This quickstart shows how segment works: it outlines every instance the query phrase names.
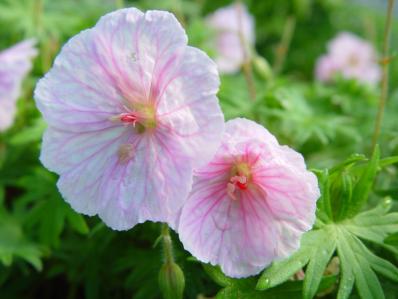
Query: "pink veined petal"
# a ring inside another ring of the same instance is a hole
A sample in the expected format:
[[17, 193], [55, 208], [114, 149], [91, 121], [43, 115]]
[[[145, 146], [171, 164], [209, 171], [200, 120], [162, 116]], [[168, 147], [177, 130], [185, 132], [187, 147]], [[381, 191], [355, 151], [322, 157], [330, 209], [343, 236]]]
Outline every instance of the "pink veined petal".
[[[123, 9], [102, 17], [96, 26], [81, 33], [72, 39], [64, 46], [51, 71], [38, 84], [35, 94], [37, 105], [49, 125], [43, 144], [41, 159], [44, 165], [60, 175], [58, 186], [65, 199], [79, 212], [91, 215], [98, 214], [109, 227], [120, 230], [132, 228], [135, 224], [148, 220], [169, 222], [173, 227], [176, 222], [176, 215], [191, 189], [193, 167], [205, 163], [216, 150], [223, 127], [223, 119], [216, 96], [219, 83], [214, 65], [206, 55], [187, 46], [187, 38], [183, 29], [174, 16], [168, 12], [154, 11], [143, 13], [136, 9]], [[149, 104], [154, 110], [154, 127], [139, 133], [137, 126], [142, 125], [136, 115], [129, 115], [135, 122], [123, 123], [117, 116], [134, 112]], [[209, 146], [196, 156], [197, 146], [203, 146], [205, 138]], [[200, 159], [208, 159], [201, 163]]]
[[181, 144], [185, 153], [193, 159], [193, 167], [199, 167], [204, 165], [211, 159], [219, 144], [224, 127], [224, 117], [218, 102], [216, 95], [219, 85], [219, 78], [216, 66], [208, 57], [204, 52], [192, 47], [187, 47], [179, 67], [174, 74], [165, 85], [160, 97], [158, 107], [161, 130], [167, 132]]
[[35, 41], [33, 40], [26, 40], [15, 45], [1, 52], [0, 53], [0, 131], [7, 129], [12, 125], [16, 111], [16, 102], [20, 95], [22, 82], [24, 78], [30, 70], [32, 66], [31, 60], [36, 56], [37, 52], [34, 47]]
[[329, 42], [327, 55], [322, 56], [318, 59], [315, 73], [318, 80], [325, 81], [332, 79], [334, 74], [339, 73], [344, 77], [350, 79], [356, 79], [365, 83], [374, 84], [380, 80], [380, 67], [377, 62], [377, 54], [372, 44], [349, 32], [340, 32], [334, 39]]
[[[227, 123], [221, 146], [210, 163], [196, 171], [192, 191], [182, 210], [178, 226], [180, 238], [185, 248], [201, 261], [220, 266], [226, 275], [239, 278], [257, 274], [273, 261], [289, 256], [299, 247], [302, 234], [310, 229], [314, 223], [316, 203], [319, 193], [316, 177], [307, 170], [302, 156], [285, 146], [280, 146], [275, 138], [265, 129], [251, 121], [243, 119], [235, 119]], [[237, 175], [231, 171], [242, 163], [249, 165], [249, 177], [243, 172], [238, 175], [248, 186], [229, 187], [236, 182]], [[231, 196], [230, 191], [238, 193]]]
[[[114, 166], [118, 158], [117, 154], [121, 143], [127, 143], [129, 138], [126, 128], [121, 127], [117, 129], [113, 128], [96, 135], [90, 133], [84, 134], [78, 134], [63, 132], [52, 128], [48, 128], [44, 135], [40, 159], [43, 164], [50, 170], [60, 174], [60, 178], [57, 185], [61, 193], [65, 199], [77, 211], [89, 215], [95, 215], [106, 204], [102, 196], [102, 180], [104, 176], [104, 171]], [[112, 180], [105, 183], [111, 184]]]
[[254, 23], [254, 19], [249, 13], [245, 5], [239, 3], [235, 3], [226, 7], [222, 7], [206, 18], [207, 25], [215, 31], [215, 44], [218, 54], [215, 59], [221, 73], [233, 73], [239, 70], [244, 62], [246, 53], [245, 51], [249, 52], [249, 48], [254, 44], [255, 40]]
[[[108, 225], [114, 229], [120, 230], [129, 228], [137, 223], [141, 223], [148, 220], [168, 222], [174, 229], [177, 213], [187, 197], [192, 185], [192, 164], [190, 158], [183, 156], [180, 151], [179, 145], [172, 140], [164, 140], [164, 136], [149, 136], [141, 141], [133, 159], [124, 168], [124, 172], [113, 176], [118, 180], [116, 192], [119, 196], [115, 196], [115, 189], [109, 189], [104, 193], [109, 197], [114, 197], [108, 203], [106, 207], [100, 211], [99, 215]], [[106, 178], [112, 181], [112, 176]]]
[[317, 59], [315, 73], [316, 78], [320, 81], [329, 81], [335, 74], [339, 66], [329, 55], [324, 55]]

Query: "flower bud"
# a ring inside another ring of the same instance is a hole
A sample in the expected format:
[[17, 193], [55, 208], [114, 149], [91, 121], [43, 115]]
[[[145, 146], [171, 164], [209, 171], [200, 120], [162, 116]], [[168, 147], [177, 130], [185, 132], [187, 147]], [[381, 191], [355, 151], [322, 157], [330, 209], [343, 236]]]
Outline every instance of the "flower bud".
[[272, 71], [270, 66], [266, 59], [260, 56], [257, 55], [253, 57], [252, 62], [254, 69], [254, 70], [258, 76], [259, 75], [262, 79], [267, 80], [271, 79], [272, 77]]
[[183, 272], [177, 264], [173, 262], [166, 262], [161, 268], [159, 274], [159, 283], [160, 289], [164, 299], [182, 299], [185, 285], [185, 280]]

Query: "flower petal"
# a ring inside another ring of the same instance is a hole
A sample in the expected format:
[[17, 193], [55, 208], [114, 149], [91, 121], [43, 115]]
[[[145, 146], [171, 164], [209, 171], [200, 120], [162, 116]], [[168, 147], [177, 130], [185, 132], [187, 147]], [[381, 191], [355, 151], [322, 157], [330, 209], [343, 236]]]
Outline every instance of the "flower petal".
[[175, 68], [174, 73], [166, 84], [159, 100], [159, 118], [161, 122], [161, 126], [164, 131], [169, 133], [185, 147], [181, 148], [194, 160], [194, 167], [199, 167], [205, 165], [213, 156], [219, 145], [224, 127], [224, 117], [218, 102], [216, 95], [219, 85], [219, 78], [216, 66], [208, 57], [205, 53], [197, 49], [188, 46], [182, 58], [181, 64]]
[[[77, 35], [64, 46], [52, 69], [38, 84], [35, 95], [38, 106], [49, 126], [43, 141], [41, 160], [46, 167], [60, 175], [58, 186], [65, 199], [79, 212], [91, 215], [98, 214], [109, 227], [120, 230], [132, 228], [135, 224], [148, 220], [169, 222], [174, 228], [176, 221], [176, 216], [191, 189], [193, 168], [209, 160], [217, 148], [223, 127], [223, 117], [216, 97], [219, 81], [215, 66], [205, 54], [187, 46], [187, 38], [184, 30], [172, 14], [159, 11], [149, 11], [144, 14], [136, 9], [123, 9], [102, 17], [96, 26]], [[154, 127], [145, 127], [146, 123], [125, 124], [114, 118], [125, 112], [134, 113], [149, 103], [154, 110]], [[197, 147], [205, 147], [201, 152]]]
[[7, 129], [13, 122], [16, 111], [16, 102], [20, 95], [22, 82], [27, 73], [29, 72], [32, 66], [31, 59], [36, 56], [37, 52], [34, 47], [35, 41], [33, 40], [26, 40], [15, 45], [1, 52], [0, 53], [0, 63], [1, 67], [0, 72], [0, 131]]
[[[316, 200], [320, 196], [316, 177], [307, 170], [302, 156], [285, 146], [280, 146], [274, 136], [265, 129], [251, 121], [243, 119], [235, 119], [227, 123], [221, 146], [210, 163], [196, 171], [192, 191], [182, 211], [178, 227], [180, 238], [185, 248], [201, 261], [219, 265], [226, 275], [239, 278], [257, 274], [271, 262], [288, 256], [298, 249], [302, 234], [311, 228], [315, 219]], [[248, 167], [245, 179], [249, 178], [248, 185], [243, 188], [229, 188], [236, 174], [232, 172], [237, 163], [246, 163]], [[232, 196], [230, 192], [238, 192]]]
[[187, 197], [192, 185], [192, 164], [190, 158], [181, 155], [179, 145], [172, 140], [159, 142], [164, 136], [148, 136], [148, 138], [143, 139], [137, 147], [134, 157], [131, 161], [122, 167], [119, 167], [113, 174], [104, 176], [109, 180], [113, 180], [112, 189], [108, 189], [103, 196], [107, 196], [113, 200], [107, 200], [108, 204], [99, 213], [100, 216], [111, 228], [120, 230], [130, 228], [137, 223], [141, 223], [147, 220], [168, 222], [173, 227], [175, 227], [176, 215], [182, 205]]

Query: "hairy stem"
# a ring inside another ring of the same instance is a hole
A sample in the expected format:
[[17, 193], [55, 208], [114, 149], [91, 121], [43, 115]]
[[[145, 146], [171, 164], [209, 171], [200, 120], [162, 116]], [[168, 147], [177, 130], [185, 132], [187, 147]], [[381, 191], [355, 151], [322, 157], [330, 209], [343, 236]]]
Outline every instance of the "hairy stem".
[[389, 72], [389, 63], [390, 61], [389, 56], [389, 52], [391, 31], [393, 11], [394, 4], [394, 0], [389, 0], [388, 2], [386, 23], [385, 25], [383, 43], [383, 50], [381, 62], [382, 66], [382, 72], [381, 91], [376, 119], [372, 141], [372, 152], [374, 152], [381, 130], [385, 107], [388, 94]]
[[256, 90], [253, 75], [251, 60], [252, 56], [250, 52], [251, 52], [247, 41], [242, 31], [243, 25], [241, 6], [239, 6], [240, 2], [238, 1], [236, 6], [236, 10], [237, 14], [239, 27], [238, 34], [239, 36], [241, 49], [243, 53], [243, 57], [244, 61], [242, 67], [246, 82], [247, 87], [250, 97], [254, 101], [256, 98]]
[[174, 262], [174, 259], [172, 245], [172, 240], [170, 235], [170, 231], [168, 225], [164, 223], [161, 228], [161, 234], [163, 247], [164, 259], [164, 263], [170, 263]]
[[180, 0], [173, 0], [172, 5], [173, 3], [173, 11], [183, 27], [185, 28], [186, 26], [186, 22], [184, 14], [182, 9], [181, 2]]
[[121, 9], [125, 7], [124, 0], [115, 0], [115, 5], [117, 9]]
[[36, 0], [33, 4], [33, 19], [38, 35], [41, 35], [42, 33], [42, 18], [43, 14], [44, 6], [43, 0]]
[[293, 16], [289, 16], [286, 21], [282, 35], [281, 41], [280, 42], [276, 49], [276, 56], [273, 68], [274, 73], [277, 74], [281, 72], [283, 68], [286, 58], [290, 45], [295, 29], [296, 22], [296, 18]]

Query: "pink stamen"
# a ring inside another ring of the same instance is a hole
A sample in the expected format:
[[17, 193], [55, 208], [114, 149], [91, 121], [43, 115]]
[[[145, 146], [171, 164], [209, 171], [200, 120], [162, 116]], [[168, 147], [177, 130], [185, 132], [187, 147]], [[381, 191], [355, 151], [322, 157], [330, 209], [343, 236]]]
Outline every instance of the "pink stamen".
[[123, 113], [119, 115], [120, 121], [127, 124], [133, 124], [134, 127], [138, 120], [138, 116], [136, 114], [132, 113]]
[[236, 188], [237, 186], [240, 190], [244, 190], [247, 189], [248, 185], [248, 181], [246, 176], [234, 176], [232, 177], [231, 177], [230, 181], [227, 185], [227, 193], [233, 200], [237, 200], [238, 199], [235, 194]]
[[230, 182], [237, 186], [242, 190], [247, 188], [247, 184], [248, 185], [246, 176], [235, 176], [230, 179]]

